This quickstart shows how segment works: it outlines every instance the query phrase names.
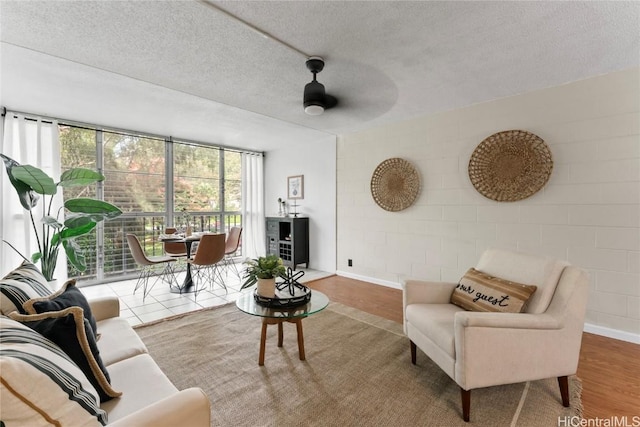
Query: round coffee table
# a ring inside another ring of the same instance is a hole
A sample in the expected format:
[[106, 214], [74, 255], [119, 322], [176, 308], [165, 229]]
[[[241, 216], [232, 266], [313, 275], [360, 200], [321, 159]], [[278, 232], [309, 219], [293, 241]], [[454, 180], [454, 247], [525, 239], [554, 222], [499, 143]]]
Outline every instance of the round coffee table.
[[299, 356], [300, 360], [305, 360], [304, 341], [302, 325], [302, 319], [318, 312], [319, 312], [328, 306], [329, 300], [325, 294], [315, 290], [311, 290], [311, 298], [309, 302], [303, 305], [288, 309], [278, 308], [269, 308], [261, 305], [256, 302], [254, 296], [254, 288], [243, 293], [236, 301], [236, 305], [238, 309], [245, 313], [262, 318], [262, 325], [259, 358], [259, 366], [263, 366], [264, 362], [267, 330], [267, 325], [278, 324], [278, 347], [283, 347], [283, 322], [296, 323]]

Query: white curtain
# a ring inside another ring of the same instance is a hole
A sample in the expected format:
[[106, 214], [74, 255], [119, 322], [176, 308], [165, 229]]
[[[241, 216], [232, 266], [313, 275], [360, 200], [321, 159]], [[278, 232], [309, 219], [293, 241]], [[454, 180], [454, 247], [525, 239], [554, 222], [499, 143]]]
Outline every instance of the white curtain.
[[258, 256], [264, 256], [266, 252], [265, 239], [264, 187], [263, 164], [263, 159], [262, 155], [242, 153], [242, 192], [243, 226], [243, 253], [245, 257], [254, 258]]
[[[0, 143], [0, 152], [23, 165], [27, 164], [40, 168], [57, 182], [61, 173], [61, 162], [58, 126], [57, 121], [49, 122], [44, 122], [39, 119], [26, 119], [24, 116], [7, 111], [4, 122], [3, 133]], [[2, 221], [0, 228], [0, 238], [10, 243], [26, 257], [30, 260], [32, 254], [38, 251], [37, 243], [28, 212], [22, 206], [14, 189], [9, 180], [3, 163], [1, 163], [0, 183], [2, 191], [0, 199], [0, 209]], [[4, 242], [0, 242], [0, 275], [3, 276], [16, 267], [24, 260]], [[55, 277], [60, 284], [67, 280], [65, 249], [60, 248]], [[53, 216], [63, 204], [63, 198], [61, 188], [54, 198], [51, 210]], [[38, 227], [43, 214], [42, 195], [33, 212], [35, 222]]]

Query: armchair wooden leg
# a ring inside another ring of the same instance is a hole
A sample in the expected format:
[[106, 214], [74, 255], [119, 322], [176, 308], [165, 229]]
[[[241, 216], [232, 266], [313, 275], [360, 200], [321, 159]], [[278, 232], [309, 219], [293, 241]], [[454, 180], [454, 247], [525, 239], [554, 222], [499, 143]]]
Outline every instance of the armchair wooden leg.
[[463, 419], [465, 422], [469, 422], [470, 416], [470, 395], [471, 391], [469, 390], [465, 390], [461, 388], [462, 412], [463, 410]]
[[416, 362], [416, 344], [412, 341], [410, 340], [411, 357], [411, 361], [415, 366]]
[[568, 377], [566, 376], [557, 377], [562, 399], [563, 406], [565, 407], [569, 407], [570, 405], [569, 388], [568, 381]]

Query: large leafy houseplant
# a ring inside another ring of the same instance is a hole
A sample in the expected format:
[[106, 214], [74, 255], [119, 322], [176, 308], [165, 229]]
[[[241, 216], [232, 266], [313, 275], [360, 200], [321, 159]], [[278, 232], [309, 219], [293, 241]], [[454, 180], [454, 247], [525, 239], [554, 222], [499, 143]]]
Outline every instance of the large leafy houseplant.
[[243, 289], [250, 287], [257, 283], [259, 279], [272, 279], [277, 277], [286, 272], [282, 259], [275, 255], [268, 255], [268, 256], [255, 259], [248, 259], [243, 263], [246, 265], [246, 269], [244, 273], [244, 281], [241, 287]]
[[[31, 256], [31, 261], [35, 263], [40, 262], [41, 272], [47, 280], [53, 280], [60, 245], [62, 245], [70, 263], [81, 272], [87, 270], [84, 252], [75, 239], [90, 232], [101, 221], [114, 218], [122, 214], [121, 210], [110, 203], [90, 198], [76, 198], [65, 201], [64, 206], [52, 215], [53, 199], [59, 187], [85, 186], [104, 180], [104, 176], [96, 171], [82, 168], [76, 168], [65, 171], [57, 183], [39, 168], [29, 165], [21, 165], [7, 156], [0, 154], [5, 166], [10, 181], [16, 191], [22, 206], [28, 211], [39, 250]], [[37, 223], [34, 217], [34, 211], [40, 198], [42, 194], [42, 217]], [[65, 213], [64, 222], [58, 222], [63, 209], [70, 213]], [[19, 253], [11, 243], [4, 241]], [[19, 254], [25, 259], [25, 255]]]

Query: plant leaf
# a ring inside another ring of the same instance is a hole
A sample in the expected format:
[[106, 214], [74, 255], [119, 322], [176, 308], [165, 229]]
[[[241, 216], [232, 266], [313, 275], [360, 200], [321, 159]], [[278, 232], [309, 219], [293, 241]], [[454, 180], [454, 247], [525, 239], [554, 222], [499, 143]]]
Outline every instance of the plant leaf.
[[86, 262], [84, 253], [81, 248], [78, 244], [74, 239], [63, 240], [63, 246], [65, 250], [68, 260], [76, 269], [82, 272], [86, 271]]
[[57, 186], [51, 177], [50, 177], [40, 169], [30, 165], [12, 166], [11, 173], [14, 178], [26, 184], [34, 191], [39, 194], [54, 195], [57, 191]]
[[86, 186], [92, 184], [96, 182], [102, 181], [106, 178], [104, 176], [96, 171], [88, 169], [82, 168], [75, 168], [66, 171], [61, 175], [59, 185], [63, 187], [80, 186]]
[[65, 202], [65, 208], [72, 212], [86, 214], [90, 215], [94, 221], [101, 221], [105, 219], [112, 219], [122, 214], [121, 210], [115, 206], [107, 202], [102, 201], [89, 198], [77, 198], [75, 199], [71, 199]]
[[49, 226], [58, 230], [62, 228], [64, 226], [54, 218], [50, 216], [44, 216], [42, 220], [42, 222], [48, 226]]
[[62, 240], [77, 237], [85, 234], [89, 232], [95, 228], [97, 222], [91, 222], [82, 226], [74, 228], [67, 228], [63, 229], [60, 233]]
[[35, 264], [42, 258], [42, 254], [41, 252], [37, 252], [37, 253], [32, 254], [31, 258], [31, 262]]
[[251, 277], [246, 278], [245, 283], [244, 281], [240, 289], [245, 289], [254, 285], [257, 283], [257, 279], [255, 276], [251, 276]]
[[39, 199], [39, 197], [36, 193], [32, 191], [31, 187], [23, 182], [14, 178], [11, 171], [15, 167], [20, 165], [16, 161], [0, 153], [0, 157], [3, 159], [9, 180], [17, 192], [20, 202], [24, 209], [29, 210], [36, 206]]
[[96, 222], [91, 221], [77, 227], [71, 228], [65, 228], [59, 232], [54, 234], [51, 239], [51, 245], [54, 246], [59, 245], [61, 240], [64, 243], [68, 239], [72, 239], [79, 236], [83, 235], [91, 231], [96, 226]]
[[91, 217], [90, 215], [80, 214], [73, 214], [66, 217], [64, 225], [68, 228], [78, 228], [95, 221]]

